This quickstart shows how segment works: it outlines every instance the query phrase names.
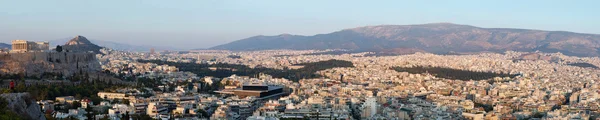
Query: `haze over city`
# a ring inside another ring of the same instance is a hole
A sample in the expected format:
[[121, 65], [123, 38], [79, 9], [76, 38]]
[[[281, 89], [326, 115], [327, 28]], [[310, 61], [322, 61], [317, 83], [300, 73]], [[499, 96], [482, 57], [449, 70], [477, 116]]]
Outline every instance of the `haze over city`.
[[257, 1], [184, 0], [180, 1], [145, 0], [123, 1], [117, 0], [95, 1], [66, 0], [54, 1], [18, 1], [2, 0], [0, 4], [0, 42], [8, 43], [14, 39], [23, 39], [37, 41], [47, 41], [68, 38], [78, 35], [83, 35], [96, 40], [108, 41], [129, 44], [160, 46], [176, 46], [183, 49], [207, 48], [258, 35], [277, 35], [285, 33], [297, 35], [307, 35], [324, 34], [350, 28], [375, 25], [403, 25], [437, 23], [444, 22], [490, 28], [513, 28], [534, 29], [554, 31], [565, 31], [598, 34], [600, 16], [596, 15], [600, 8], [594, 6], [600, 3], [594, 0], [570, 1], [548, 0], [541, 0], [521, 1], [517, 0], [495, 1], [462, 0], [452, 1], [349, 1], [345, 0], [317, 1], [308, 0], [298, 1], [279, 1], [275, 0]]

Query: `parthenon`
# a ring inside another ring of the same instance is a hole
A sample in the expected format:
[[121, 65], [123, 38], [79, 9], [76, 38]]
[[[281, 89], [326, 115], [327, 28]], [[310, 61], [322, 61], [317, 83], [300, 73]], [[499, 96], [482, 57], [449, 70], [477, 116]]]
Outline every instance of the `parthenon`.
[[49, 49], [49, 42], [35, 42], [23, 40], [13, 40], [12, 43], [12, 48], [11, 52], [41, 52], [48, 51]]

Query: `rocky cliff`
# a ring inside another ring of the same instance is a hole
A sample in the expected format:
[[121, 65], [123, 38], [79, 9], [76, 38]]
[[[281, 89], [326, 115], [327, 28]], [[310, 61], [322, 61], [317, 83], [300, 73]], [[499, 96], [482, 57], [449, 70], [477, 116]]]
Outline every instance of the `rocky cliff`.
[[65, 51], [76, 52], [90, 52], [99, 53], [99, 50], [103, 48], [99, 46], [95, 44], [94, 44], [85, 37], [83, 36], [79, 36], [79, 35], [70, 40], [64, 45], [63, 44], [63, 48]]
[[10, 93], [6, 94], [0, 94], [0, 97], [4, 98], [8, 103], [7, 108], [12, 111], [19, 115], [23, 118], [33, 120], [46, 120], [44, 113], [41, 112], [41, 108], [35, 101], [28, 93]]
[[95, 56], [97, 54], [91, 53], [53, 52], [30, 52], [26, 53], [18, 53], [0, 54], [0, 73], [7, 74], [12, 74], [25, 73], [29, 76], [41, 75], [46, 72], [49, 73], [60, 73], [66, 76], [69, 76], [77, 72], [82, 71], [88, 72], [93, 71], [100, 71], [101, 67]]

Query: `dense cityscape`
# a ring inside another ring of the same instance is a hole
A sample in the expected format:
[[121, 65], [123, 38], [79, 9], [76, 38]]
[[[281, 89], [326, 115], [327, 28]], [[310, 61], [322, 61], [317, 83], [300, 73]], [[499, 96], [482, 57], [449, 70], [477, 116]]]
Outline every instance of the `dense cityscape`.
[[[41, 92], [35, 88], [19, 88], [19, 83], [24, 83], [30, 87], [34, 86], [31, 81], [48, 80], [43, 77], [38, 78], [26, 77], [17, 82], [17, 86], [5, 92], [18, 91], [29, 92], [36, 100], [47, 119], [236, 119], [259, 120], [296, 119], [413, 119], [421, 120], [434, 119], [549, 119], [595, 119], [600, 115], [597, 111], [600, 106], [597, 100], [599, 85], [594, 81], [599, 79], [600, 72], [594, 67], [600, 65], [600, 60], [596, 57], [575, 57], [563, 55], [559, 53], [530, 53], [509, 51], [502, 53], [486, 53], [466, 55], [439, 55], [428, 53], [420, 53], [390, 56], [371, 56], [369, 52], [326, 54], [344, 50], [298, 50], [230, 51], [218, 50], [142, 52], [128, 52], [103, 48], [95, 56], [101, 67], [97, 70], [120, 81], [99, 82], [106, 80], [88, 75], [82, 77], [76, 73], [65, 79], [75, 86], [84, 86], [75, 90], [57, 90], [66, 93], [36, 94]], [[61, 53], [55, 50], [41, 50], [47, 53]], [[24, 53], [38, 53], [31, 49], [26, 52], [20, 51], [10, 51]], [[93, 90], [88, 90], [85, 85], [93, 84]], [[310, 71], [309, 75], [299, 71]], [[588, 67], [572, 63], [586, 64]]]
[[56, 1], [34, 0], [0, 0], [0, 120], [600, 120], [600, 31], [599, 0], [575, 1], [520, 0], [484, 1], [474, 0], [426, 1], [391, 0], [372, 1], [336, 0], [173, 0], [64, 0]]

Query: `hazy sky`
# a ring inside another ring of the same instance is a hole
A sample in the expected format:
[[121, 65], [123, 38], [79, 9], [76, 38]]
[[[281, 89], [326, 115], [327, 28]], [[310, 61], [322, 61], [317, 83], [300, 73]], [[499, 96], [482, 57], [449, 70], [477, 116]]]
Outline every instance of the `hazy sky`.
[[120, 43], [178, 47], [185, 48], [206, 48], [257, 35], [275, 35], [286, 33], [304, 35], [310, 35], [333, 32], [343, 29], [371, 25], [394, 24], [399, 25], [447, 22], [485, 27], [518, 28], [549, 30], [560, 30], [587, 33], [600, 34], [600, 2], [596, 0], [497, 0], [493, 2], [486, 0], [413, 0], [409, 1], [397, 0], [384, 1], [370, 0], [353, 1], [349, 0], [264, 0], [122, 0], [0, 0], [0, 42], [8, 43], [14, 39], [23, 39], [37, 41], [52, 40], [82, 35], [90, 39], [121, 42]]

